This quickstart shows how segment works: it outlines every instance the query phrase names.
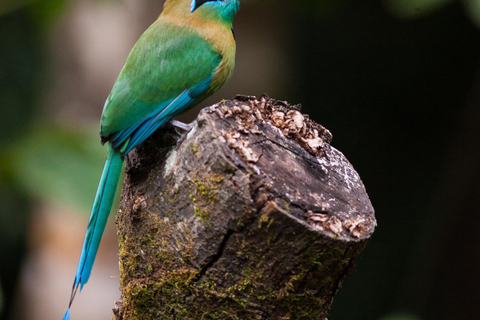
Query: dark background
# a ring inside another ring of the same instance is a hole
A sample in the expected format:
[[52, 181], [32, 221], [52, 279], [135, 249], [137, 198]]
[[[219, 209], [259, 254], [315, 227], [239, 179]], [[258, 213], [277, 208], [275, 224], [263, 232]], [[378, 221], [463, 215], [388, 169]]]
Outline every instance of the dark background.
[[[480, 76], [480, 22], [475, 19], [474, 1], [440, 1], [432, 8], [425, 5], [436, 1], [403, 0], [412, 7], [402, 10], [401, 1], [346, 0], [250, 1], [244, 2], [235, 22], [238, 51], [236, 71], [227, 86], [210, 99], [210, 103], [241, 93], [259, 95], [264, 92], [275, 98], [303, 104], [303, 111], [330, 130], [334, 136], [332, 145], [344, 153], [360, 174], [376, 210], [378, 226], [373, 237], [357, 262], [357, 272], [346, 279], [333, 305], [329, 319], [480, 319], [478, 288], [480, 284], [480, 241], [477, 229], [480, 224]], [[67, 303], [89, 210], [105, 154], [94, 135], [103, 104], [133, 42], [161, 11], [162, 1], [39, 0], [27, 5], [19, 1], [0, 3], [0, 271], [3, 319], [31, 319], [60, 318]], [[111, 222], [102, 246], [106, 262], [99, 258], [93, 273], [101, 273], [103, 263], [110, 266], [102, 277], [109, 279], [110, 289], [86, 289], [96, 281], [93, 277], [78, 299], [98, 294], [108, 298], [84, 301], [91, 314], [82, 316], [89, 319], [110, 317], [113, 301], [119, 298], [115, 232]], [[185, 117], [193, 118], [198, 109]]]

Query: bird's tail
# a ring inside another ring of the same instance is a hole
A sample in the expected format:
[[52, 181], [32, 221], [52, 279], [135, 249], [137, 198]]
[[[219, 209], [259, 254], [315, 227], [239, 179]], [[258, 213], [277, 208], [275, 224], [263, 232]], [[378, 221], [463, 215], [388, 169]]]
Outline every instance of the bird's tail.
[[68, 308], [63, 318], [65, 320], [69, 320], [70, 307], [74, 298], [78, 288], [82, 289], [87, 282], [89, 278], [97, 252], [105, 227], [111, 209], [123, 164], [123, 157], [120, 152], [112, 148], [110, 142], [108, 145], [108, 154], [97, 190], [86, 233], [81, 254], [79, 261]]

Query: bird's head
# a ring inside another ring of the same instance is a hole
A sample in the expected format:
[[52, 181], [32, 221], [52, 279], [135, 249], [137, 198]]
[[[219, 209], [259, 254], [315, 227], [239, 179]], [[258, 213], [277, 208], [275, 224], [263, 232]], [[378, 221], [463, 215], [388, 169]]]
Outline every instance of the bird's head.
[[235, 13], [238, 11], [240, 3], [239, 0], [191, 0], [190, 9], [190, 13], [196, 13], [204, 15], [209, 17], [213, 19], [219, 19], [223, 21], [228, 23], [232, 23]]
[[164, 8], [163, 14], [172, 14], [184, 18], [188, 18], [189, 14], [196, 17], [195, 19], [199, 18], [203, 20], [217, 21], [222, 23], [231, 24], [235, 15], [239, 8], [240, 2], [239, 0], [166, 0]]

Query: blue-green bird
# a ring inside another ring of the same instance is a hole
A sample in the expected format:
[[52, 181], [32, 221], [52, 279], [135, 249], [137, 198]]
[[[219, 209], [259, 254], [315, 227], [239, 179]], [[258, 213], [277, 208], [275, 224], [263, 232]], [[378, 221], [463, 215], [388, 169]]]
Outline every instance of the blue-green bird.
[[101, 118], [100, 131], [102, 143], [107, 143], [108, 153], [93, 205], [73, 286], [69, 305], [63, 319], [67, 320], [70, 316], [70, 307], [78, 288], [82, 289], [89, 278], [102, 235], [112, 206], [125, 155], [151, 135], [159, 127], [184, 110], [197, 104], [218, 90], [233, 72], [236, 48], [232, 26], [233, 18], [239, 7], [239, 0], [166, 0], [163, 11], [157, 20], [144, 32], [131, 51], [106, 101]]

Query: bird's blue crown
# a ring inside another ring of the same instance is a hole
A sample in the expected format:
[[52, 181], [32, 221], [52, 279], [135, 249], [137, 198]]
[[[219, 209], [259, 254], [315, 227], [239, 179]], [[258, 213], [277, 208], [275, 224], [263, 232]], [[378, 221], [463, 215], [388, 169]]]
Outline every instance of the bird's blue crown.
[[193, 12], [202, 6], [206, 6], [211, 7], [212, 11], [216, 12], [226, 21], [232, 21], [235, 14], [239, 8], [239, 0], [192, 0], [190, 8], [190, 11]]

